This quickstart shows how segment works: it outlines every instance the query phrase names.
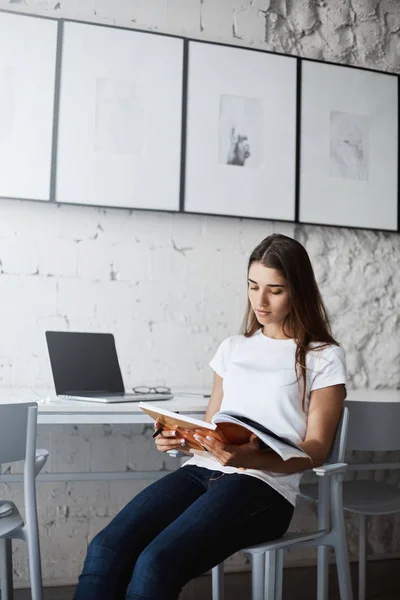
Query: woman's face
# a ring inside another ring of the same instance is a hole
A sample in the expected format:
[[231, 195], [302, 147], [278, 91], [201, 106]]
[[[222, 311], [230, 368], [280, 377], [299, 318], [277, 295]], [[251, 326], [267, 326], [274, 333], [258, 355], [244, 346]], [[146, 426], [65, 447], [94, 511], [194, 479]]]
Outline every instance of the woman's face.
[[250, 267], [248, 277], [248, 296], [253, 310], [258, 320], [261, 325], [278, 324], [282, 325], [285, 317], [290, 313], [291, 305], [287, 283], [281, 272], [278, 270], [266, 267], [258, 262], [254, 262]]

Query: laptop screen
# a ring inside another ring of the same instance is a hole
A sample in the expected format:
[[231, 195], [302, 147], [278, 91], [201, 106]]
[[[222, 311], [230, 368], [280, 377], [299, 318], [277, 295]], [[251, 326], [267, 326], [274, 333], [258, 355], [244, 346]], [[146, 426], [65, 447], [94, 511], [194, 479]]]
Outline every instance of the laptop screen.
[[124, 387], [117, 355], [113, 334], [97, 333], [83, 333], [46, 331], [46, 338], [55, 387], [57, 395], [80, 393], [84, 392], [107, 393], [124, 393]]

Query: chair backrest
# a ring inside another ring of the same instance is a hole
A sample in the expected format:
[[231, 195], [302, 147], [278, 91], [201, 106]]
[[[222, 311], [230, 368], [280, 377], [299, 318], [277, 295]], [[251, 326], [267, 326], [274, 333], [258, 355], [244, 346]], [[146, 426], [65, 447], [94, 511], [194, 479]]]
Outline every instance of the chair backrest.
[[347, 401], [346, 400], [345, 405], [349, 409], [350, 415], [347, 442], [347, 450], [370, 451], [393, 451], [400, 450], [400, 403], [396, 402]]
[[344, 462], [346, 448], [349, 423], [349, 409], [345, 406], [342, 410], [341, 416], [338, 424], [333, 442], [330, 451], [324, 464], [330, 464]]
[[3, 463], [15, 462], [20, 460], [33, 459], [36, 446], [37, 403], [19, 403], [17, 404], [0, 404], [0, 464]]

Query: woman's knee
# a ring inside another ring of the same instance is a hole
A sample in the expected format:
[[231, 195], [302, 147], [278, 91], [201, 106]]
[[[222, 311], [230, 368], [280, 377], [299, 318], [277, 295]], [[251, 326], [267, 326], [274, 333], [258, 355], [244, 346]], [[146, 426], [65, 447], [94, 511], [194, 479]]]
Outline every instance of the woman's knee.
[[121, 560], [116, 551], [112, 548], [106, 547], [104, 534], [101, 531], [90, 543], [74, 598], [74, 600], [87, 600], [109, 598], [114, 597], [119, 581], [121, 570]]
[[95, 536], [89, 545], [83, 569], [83, 573], [90, 574], [104, 574], [113, 570], [118, 566], [119, 558], [117, 551], [113, 547], [104, 530]]
[[158, 548], [151, 543], [139, 556], [136, 562], [128, 589], [126, 599], [140, 597], [153, 599], [169, 598], [174, 595], [178, 596], [181, 589], [185, 583], [183, 570], [177, 567], [173, 554], [166, 548]]

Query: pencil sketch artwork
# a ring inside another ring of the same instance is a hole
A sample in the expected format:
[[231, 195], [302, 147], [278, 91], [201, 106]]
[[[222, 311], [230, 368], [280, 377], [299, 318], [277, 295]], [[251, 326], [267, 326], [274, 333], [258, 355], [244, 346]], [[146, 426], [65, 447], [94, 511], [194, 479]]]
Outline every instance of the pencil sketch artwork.
[[95, 137], [94, 144], [96, 152], [115, 154], [134, 154], [140, 151], [143, 144], [143, 114], [136, 93], [136, 87], [134, 82], [107, 78], [98, 78], [96, 82], [96, 94]]
[[332, 177], [364, 181], [369, 180], [369, 128], [368, 117], [363, 115], [359, 115], [336, 111], [332, 111], [330, 117], [330, 130], [331, 134], [330, 143], [330, 173]]
[[15, 88], [14, 71], [12, 67], [7, 66], [0, 68], [0, 142], [11, 138], [13, 129], [14, 113], [15, 100], [14, 95]]
[[256, 168], [262, 166], [262, 156], [263, 108], [261, 100], [229, 95], [221, 95], [220, 100], [218, 154], [220, 164], [235, 166]]

